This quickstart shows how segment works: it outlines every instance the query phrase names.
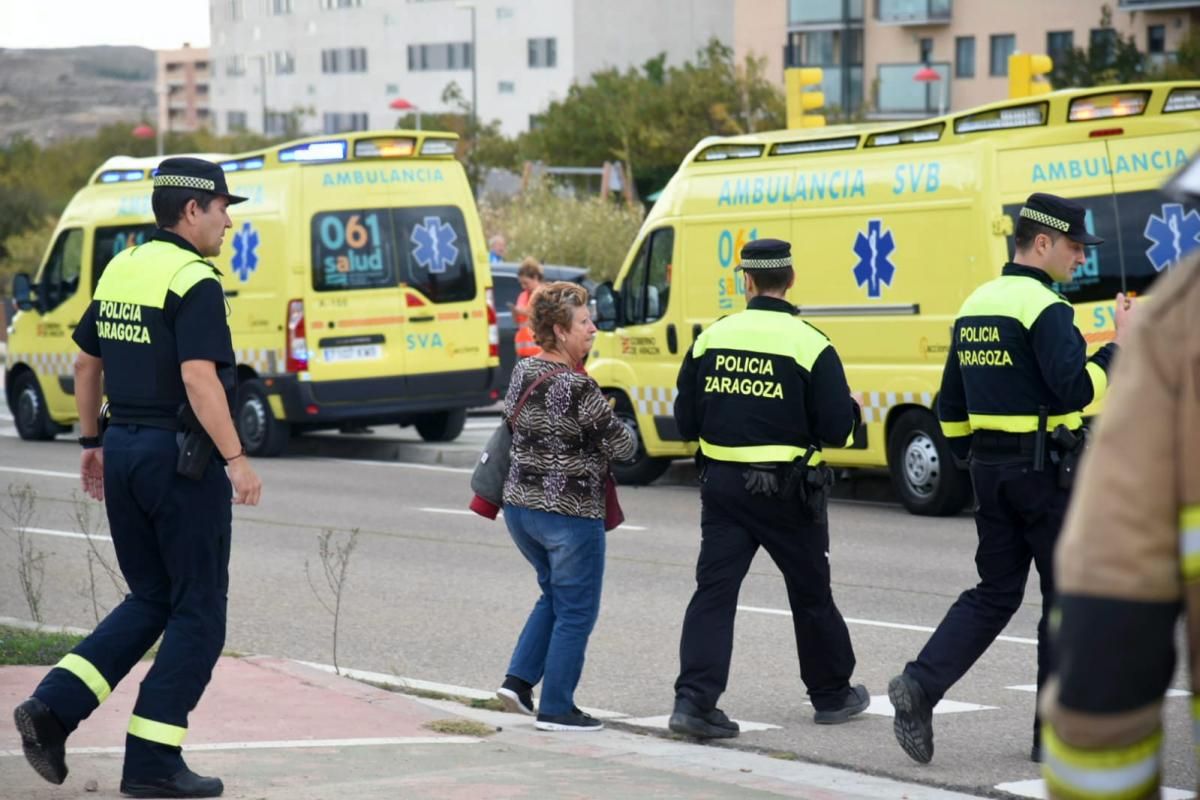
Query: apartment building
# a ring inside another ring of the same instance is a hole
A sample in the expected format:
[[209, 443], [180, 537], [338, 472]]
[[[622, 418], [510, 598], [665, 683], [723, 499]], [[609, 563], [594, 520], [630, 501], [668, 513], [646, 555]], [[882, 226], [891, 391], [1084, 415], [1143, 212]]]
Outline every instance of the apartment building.
[[787, 0], [397, 0], [210, 0], [213, 81], [212, 104], [219, 133], [245, 129], [281, 135], [292, 125], [307, 133], [394, 127], [402, 113], [394, 106], [412, 106], [425, 114], [456, 110], [442, 97], [448, 85], [456, 84], [467, 101], [474, 100], [481, 121], [498, 120], [506, 136], [526, 131], [552, 101], [566, 98], [570, 86], [605, 68], [628, 69], [665, 51], [669, 65], [689, 60], [712, 38], [774, 60], [774, 68], [782, 77], [782, 52], [779, 45]]
[[[1059, 61], [1071, 50], [1118, 36], [1131, 36], [1153, 64], [1171, 60], [1182, 41], [1200, 21], [1200, 3], [1186, 0], [1007, 0], [1003, 4], [978, 0], [789, 0], [785, 57], [787, 64], [824, 67], [827, 104], [879, 117], [925, 116], [1003, 99], [1008, 95], [1007, 57], [1014, 52], [1045, 53]], [[917, 73], [927, 66], [937, 74], [937, 80], [918, 80]], [[1101, 28], [1102, 7], [1110, 7], [1112, 28]]]
[[193, 48], [185, 43], [182, 48], [156, 51], [156, 90], [158, 101], [158, 130], [165, 132], [191, 132], [211, 126], [209, 52], [207, 48]]

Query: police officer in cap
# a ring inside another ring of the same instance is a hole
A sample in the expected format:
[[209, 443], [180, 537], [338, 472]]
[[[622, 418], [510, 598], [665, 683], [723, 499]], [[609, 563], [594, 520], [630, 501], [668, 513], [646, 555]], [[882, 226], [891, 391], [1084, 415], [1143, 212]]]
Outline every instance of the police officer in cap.
[[[27, 760], [44, 779], [60, 785], [67, 775], [64, 745], [69, 734], [97, 708], [161, 635], [161, 647], [139, 690], [127, 733], [121, 792], [132, 797], [215, 797], [223, 793], [222, 781], [189, 771], [180, 753], [189, 713], [199, 701], [221, 651], [225, 637], [232, 503], [258, 504], [262, 484], [247, 460], [231, 417], [235, 362], [219, 271], [207, 260], [219, 254], [225, 230], [233, 226], [226, 208], [245, 199], [229, 193], [221, 167], [197, 158], [168, 158], [155, 171], [152, 204], [158, 228], [147, 243], [120, 253], [109, 263], [73, 336], [81, 350], [75, 363], [75, 393], [82, 434], [81, 478], [85, 492], [106, 504], [112, 539], [130, 594], [71, 653], [64, 657], [14, 713]], [[102, 378], [111, 413], [104, 431], [99, 420]], [[181, 459], [181, 441], [198, 460]]]
[[801, 674], [820, 724], [837, 724], [864, 710], [870, 702], [865, 686], [848, 684], [856, 663], [849, 633], [831, 595], [826, 501], [833, 474], [822, 464], [821, 445], [846, 446], [861, 416], [849, 390], [840, 359], [826, 336], [797, 317], [795, 307], [784, 298], [795, 279], [788, 242], [762, 238], [743, 247], [740, 262], [748, 303], [746, 311], [720, 319], [698, 336], [678, 375], [675, 417], [682, 436], [689, 441], [698, 440], [701, 461], [702, 539], [696, 572], [697, 588], [685, 614], [680, 647], [681, 670], [675, 685], [676, 700], [668, 726], [677, 733], [703, 738], [734, 738], [739, 728], [716, 705], [728, 682], [738, 590], [760, 546], [764, 547], [783, 573], [792, 611]]
[[[1071, 282], [1073, 271], [1085, 261], [1085, 248], [1104, 242], [1086, 230], [1084, 206], [1057, 196], [1037, 192], [1027, 199], [1015, 227], [1015, 256], [998, 277], [976, 289], [964, 302], [954, 325], [938, 403], [940, 425], [957, 459], [968, 460], [978, 504], [975, 515], [978, 543], [975, 560], [980, 582], [957, 599], [916, 659], [889, 683], [889, 697], [896, 710], [894, 733], [899, 744], [912, 759], [925, 764], [933, 757], [932, 708], [993, 643], [1021, 604], [1032, 560], [1039, 574], [1044, 611], [1038, 626], [1037, 683], [1040, 690], [1052, 666], [1046, 627], [1054, 595], [1052, 556], [1068, 503], [1070, 484], [1084, 441], [1082, 409], [1104, 396], [1116, 344], [1108, 343], [1088, 358], [1085, 341], [1075, 326], [1072, 306], [1054, 287]], [[1133, 301], [1118, 293], [1115, 316], [1117, 343], [1126, 331]], [[1035, 717], [1031, 759], [1040, 760], [1039, 724]]]

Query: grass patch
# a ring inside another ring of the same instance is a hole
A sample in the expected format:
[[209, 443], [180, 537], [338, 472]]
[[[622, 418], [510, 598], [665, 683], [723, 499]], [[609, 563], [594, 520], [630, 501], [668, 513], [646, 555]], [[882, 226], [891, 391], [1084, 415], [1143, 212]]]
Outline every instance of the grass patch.
[[492, 711], [504, 711], [505, 707], [501, 701], [497, 698], [489, 698], [485, 699], [472, 699], [469, 704], [471, 708], [491, 710]]
[[462, 736], [485, 737], [495, 733], [496, 729], [492, 726], [470, 720], [460, 719], [443, 719], [429, 722], [422, 726], [425, 728], [439, 733]]
[[23, 665], [52, 666], [75, 647], [84, 637], [76, 635], [28, 630], [0, 625], [0, 665]]
[[768, 753], [769, 757], [780, 760], [795, 761], [799, 761], [800, 759], [799, 755], [793, 752], [787, 751], [773, 751]]

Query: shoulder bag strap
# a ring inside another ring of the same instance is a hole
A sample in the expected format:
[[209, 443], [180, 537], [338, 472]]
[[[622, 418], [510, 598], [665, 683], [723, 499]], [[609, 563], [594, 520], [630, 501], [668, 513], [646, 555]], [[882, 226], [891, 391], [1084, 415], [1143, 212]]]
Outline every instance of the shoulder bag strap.
[[566, 373], [572, 371], [566, 367], [562, 367], [544, 373], [534, 380], [531, 384], [523, 393], [514, 407], [514, 410], [511, 416], [507, 421], [511, 430], [514, 421], [519, 415], [521, 410], [533, 391], [542, 383], [554, 375]]

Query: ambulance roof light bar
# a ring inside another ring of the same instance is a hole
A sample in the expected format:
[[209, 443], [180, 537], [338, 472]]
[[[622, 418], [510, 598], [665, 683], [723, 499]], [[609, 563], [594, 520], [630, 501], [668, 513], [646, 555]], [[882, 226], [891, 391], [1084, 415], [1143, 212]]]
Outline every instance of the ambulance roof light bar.
[[983, 111], [961, 117], [955, 120], [954, 129], [957, 134], [1039, 126], [1045, 125], [1048, 119], [1048, 104], [1044, 102]]
[[798, 141], [775, 144], [770, 153], [771, 156], [780, 156], [854, 149], [858, 148], [859, 136], [809, 141]]
[[720, 161], [733, 159], [756, 158], [762, 155], [765, 146], [757, 144], [744, 144], [729, 143], [725, 144], [718, 144], [708, 147], [697, 156], [696, 161]]
[[306, 163], [345, 160], [347, 152], [347, 142], [343, 140], [324, 140], [293, 146], [279, 151], [278, 156], [279, 161], [285, 163], [295, 162]]
[[1112, 92], [1079, 98], [1071, 101], [1068, 114], [1068, 122], [1080, 122], [1142, 115], [1146, 109], [1150, 93], [1146, 91], [1128, 91], [1126, 92]]
[[1173, 89], [1163, 107], [1163, 113], [1173, 113], [1200, 110], [1200, 87]]

